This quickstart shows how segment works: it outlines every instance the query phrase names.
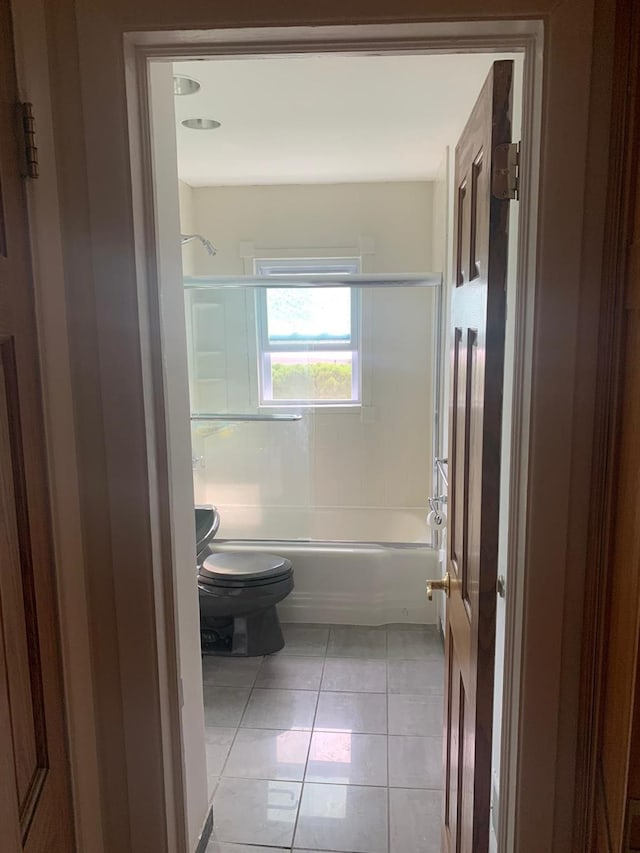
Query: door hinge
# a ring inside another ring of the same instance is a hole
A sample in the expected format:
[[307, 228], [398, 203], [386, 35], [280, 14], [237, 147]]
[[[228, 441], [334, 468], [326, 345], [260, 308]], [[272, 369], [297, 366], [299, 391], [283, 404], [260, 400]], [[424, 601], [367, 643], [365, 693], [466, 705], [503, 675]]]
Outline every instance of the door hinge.
[[33, 179], [38, 178], [39, 174], [38, 151], [36, 143], [35, 120], [33, 109], [33, 104], [29, 102], [23, 102], [19, 104], [19, 120], [22, 142], [23, 161], [22, 168], [23, 177]]
[[502, 200], [519, 199], [519, 177], [520, 155], [520, 143], [507, 143], [496, 146], [494, 150], [493, 160], [492, 191], [495, 197]]

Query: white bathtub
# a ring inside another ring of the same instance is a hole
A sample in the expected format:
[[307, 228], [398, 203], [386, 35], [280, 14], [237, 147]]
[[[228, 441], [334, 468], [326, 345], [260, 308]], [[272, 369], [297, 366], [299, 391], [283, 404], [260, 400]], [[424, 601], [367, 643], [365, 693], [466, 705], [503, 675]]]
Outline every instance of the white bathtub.
[[436, 602], [427, 602], [425, 580], [441, 575], [437, 551], [427, 545], [409, 545], [327, 542], [305, 542], [273, 540], [215, 540], [213, 551], [263, 551], [287, 557], [293, 563], [295, 590], [278, 607], [282, 621], [374, 625], [393, 623], [413, 623], [436, 624], [438, 620]]

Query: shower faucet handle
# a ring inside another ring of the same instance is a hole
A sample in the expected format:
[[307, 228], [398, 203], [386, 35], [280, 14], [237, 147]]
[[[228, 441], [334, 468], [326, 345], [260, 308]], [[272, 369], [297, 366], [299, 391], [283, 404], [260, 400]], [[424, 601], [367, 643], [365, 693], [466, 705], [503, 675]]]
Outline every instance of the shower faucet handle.
[[433, 591], [444, 591], [447, 597], [449, 597], [451, 584], [450, 575], [447, 570], [443, 578], [428, 580], [426, 586], [427, 597], [429, 601], [433, 601]]

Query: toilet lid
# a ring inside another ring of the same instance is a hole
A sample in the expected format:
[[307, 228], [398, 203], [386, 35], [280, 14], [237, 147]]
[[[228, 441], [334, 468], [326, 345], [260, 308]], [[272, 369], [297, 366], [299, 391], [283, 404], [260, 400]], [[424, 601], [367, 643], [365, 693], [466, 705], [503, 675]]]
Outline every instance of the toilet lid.
[[259, 553], [218, 552], [206, 558], [200, 571], [200, 575], [214, 579], [242, 581], [250, 581], [260, 579], [272, 579], [290, 571], [291, 563], [288, 559], [273, 554]]

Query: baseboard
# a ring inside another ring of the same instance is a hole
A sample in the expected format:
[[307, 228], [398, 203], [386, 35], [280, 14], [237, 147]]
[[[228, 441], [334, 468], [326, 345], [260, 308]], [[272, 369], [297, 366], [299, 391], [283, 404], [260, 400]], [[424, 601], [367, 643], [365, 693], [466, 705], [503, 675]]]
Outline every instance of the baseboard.
[[434, 603], [428, 602], [425, 594], [423, 602], [384, 595], [368, 597], [353, 594], [321, 592], [299, 592], [295, 591], [277, 607], [282, 621], [307, 623], [379, 625], [397, 623], [438, 624], [437, 611]]
[[213, 810], [211, 806], [209, 811], [195, 849], [195, 853], [204, 853], [209, 842], [213, 828]]

